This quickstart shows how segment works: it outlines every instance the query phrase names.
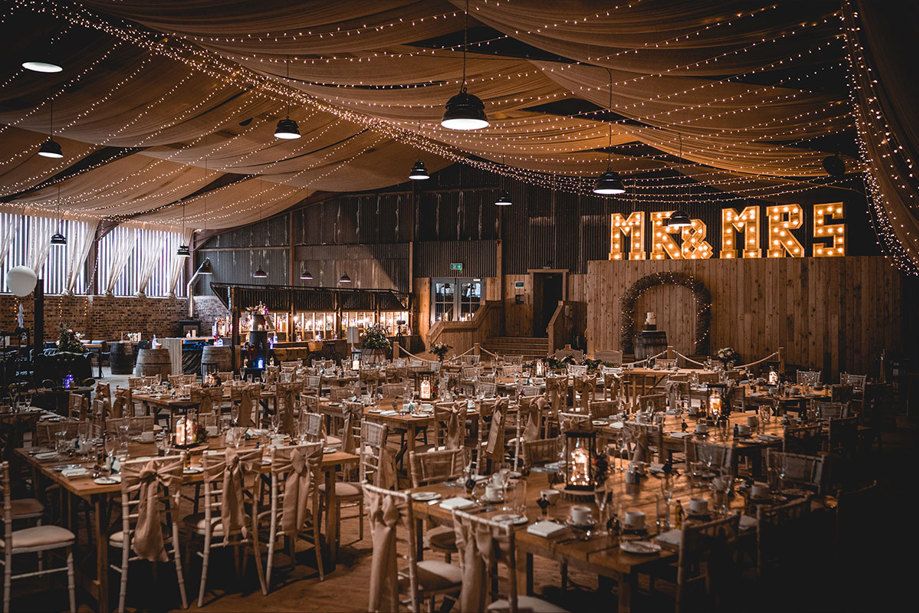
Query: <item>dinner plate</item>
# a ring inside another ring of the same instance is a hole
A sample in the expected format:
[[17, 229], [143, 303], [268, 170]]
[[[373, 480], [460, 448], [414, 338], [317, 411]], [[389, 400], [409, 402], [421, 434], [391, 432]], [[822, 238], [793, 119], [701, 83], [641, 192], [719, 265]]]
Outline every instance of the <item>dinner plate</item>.
[[203, 468], [198, 466], [192, 466], [183, 468], [183, 473], [191, 475], [192, 474], [199, 474], [203, 473]]
[[592, 423], [595, 426], [604, 426], [609, 425], [609, 422], [602, 420], [593, 420]]
[[337, 448], [333, 446], [329, 446], [331, 447], [326, 447], [323, 449], [323, 453], [328, 454], [335, 453], [340, 450]]
[[641, 540], [629, 541], [631, 540], [620, 541], [620, 547], [623, 551], [634, 554], [645, 554], [645, 555], [657, 553], [661, 551], [661, 546], [658, 544], [653, 542]]
[[528, 523], [528, 518], [524, 515], [506, 513], [504, 514], [499, 514], [492, 517], [490, 519], [497, 522], [508, 523], [515, 525], [523, 525]]
[[120, 477], [101, 477], [94, 479], [94, 483], [98, 485], [112, 485], [120, 483], [121, 481]]
[[59, 454], [56, 452], [43, 452], [34, 455], [35, 459], [39, 461], [47, 461], [60, 458]]
[[421, 502], [426, 502], [440, 499], [442, 497], [440, 493], [434, 492], [416, 492], [411, 495], [413, 500]]

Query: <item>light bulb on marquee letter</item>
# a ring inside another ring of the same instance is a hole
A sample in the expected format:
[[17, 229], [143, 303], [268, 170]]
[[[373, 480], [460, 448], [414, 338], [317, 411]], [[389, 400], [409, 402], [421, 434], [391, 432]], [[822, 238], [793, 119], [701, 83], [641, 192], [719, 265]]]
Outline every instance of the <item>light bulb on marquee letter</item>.
[[629, 255], [628, 260], [644, 260], [646, 255], [644, 249], [644, 232], [645, 214], [641, 211], [637, 211], [630, 214], [627, 219], [618, 213], [611, 214], [611, 232], [609, 260], [620, 260], [624, 259], [622, 240], [623, 235], [630, 237]]
[[813, 235], [814, 239], [831, 239], [829, 246], [815, 242], [813, 257], [839, 257], [845, 255], [845, 223], [827, 224], [826, 216], [833, 220], [844, 220], [844, 211], [842, 202], [814, 205], [814, 222]]
[[705, 240], [707, 233], [707, 226], [702, 220], [692, 219], [690, 226], [682, 228], [681, 234], [682, 240], [682, 257], [685, 259], [710, 259], [713, 255], [713, 251], [711, 245]]
[[804, 249], [798, 240], [793, 236], [792, 230], [802, 227], [803, 221], [803, 213], [799, 204], [777, 205], [767, 207], [769, 244], [767, 252], [768, 257], [785, 257], [786, 253], [792, 257], [804, 257]]
[[682, 259], [682, 249], [671, 236], [671, 234], [681, 234], [682, 228], [668, 226], [664, 224], [672, 215], [674, 211], [658, 211], [651, 213], [652, 248], [650, 254], [651, 260], [662, 260], [668, 257], [672, 259]]
[[722, 241], [720, 258], [729, 259], [738, 257], [738, 250], [737, 235], [743, 231], [743, 245], [742, 258], [759, 258], [763, 255], [759, 245], [760, 227], [759, 206], [746, 207], [740, 214], [732, 208], [722, 209]]

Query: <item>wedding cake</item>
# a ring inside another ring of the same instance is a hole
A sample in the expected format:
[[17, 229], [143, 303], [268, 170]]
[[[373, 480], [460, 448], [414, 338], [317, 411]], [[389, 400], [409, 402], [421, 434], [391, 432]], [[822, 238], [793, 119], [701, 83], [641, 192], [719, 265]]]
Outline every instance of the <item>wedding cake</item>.
[[644, 324], [644, 330], [656, 330], [656, 316], [654, 312], [646, 312], [646, 318]]

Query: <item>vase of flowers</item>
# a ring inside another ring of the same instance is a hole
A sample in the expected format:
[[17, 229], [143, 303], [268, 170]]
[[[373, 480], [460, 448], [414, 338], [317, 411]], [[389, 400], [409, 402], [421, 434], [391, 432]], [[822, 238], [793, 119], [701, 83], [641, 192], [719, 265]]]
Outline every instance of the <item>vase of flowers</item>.
[[391, 344], [382, 325], [375, 324], [369, 327], [361, 339], [361, 345], [363, 350], [369, 350], [372, 359], [379, 357], [383, 357], [385, 352], [391, 348]]
[[77, 334], [70, 328], [60, 324], [59, 338], [57, 342], [57, 348], [59, 352], [65, 352], [70, 353], [83, 354], [84, 350], [78, 334]]
[[448, 352], [452, 347], [442, 342], [436, 342], [431, 345], [430, 352], [436, 356], [441, 363], [444, 361], [445, 357]]
[[722, 363], [725, 369], [729, 368], [739, 360], [739, 354], [731, 347], [725, 347], [718, 350], [715, 357]]

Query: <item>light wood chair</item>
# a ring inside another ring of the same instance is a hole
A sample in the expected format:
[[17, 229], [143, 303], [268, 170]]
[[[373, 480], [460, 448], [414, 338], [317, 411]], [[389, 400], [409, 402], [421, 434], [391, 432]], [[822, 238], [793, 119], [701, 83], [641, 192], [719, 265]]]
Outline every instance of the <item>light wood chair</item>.
[[234, 468], [228, 465], [228, 453], [210, 455], [205, 453], [202, 457], [204, 491], [203, 498], [204, 512], [186, 516], [183, 521], [192, 535], [203, 539], [202, 550], [194, 552], [202, 559], [202, 569], [197, 602], [198, 608], [203, 607], [211, 550], [227, 548], [241, 549], [247, 546], [251, 548], [254, 556], [262, 594], [267, 594], [258, 546], [258, 531], [254, 529], [254, 518], [258, 517], [258, 497], [253, 489], [261, 470], [262, 449], [248, 449], [237, 452], [239, 479], [230, 478], [245, 510], [242, 522], [247, 528], [244, 536], [239, 530], [225, 530], [222, 519], [222, 509], [225, 503], [225, 472]]
[[[448, 563], [432, 560], [418, 561], [414, 516], [410, 494], [406, 492], [389, 490], [365, 482], [361, 485], [367, 492], [371, 503], [369, 507], [371, 530], [384, 529], [388, 527], [387, 517], [383, 515], [383, 509], [398, 510], [398, 517], [392, 527], [394, 537], [391, 546], [396, 547], [397, 542], [402, 541], [406, 545], [396, 548], [396, 556], [405, 562], [404, 568], [396, 568], [396, 576], [382, 579], [394, 582], [393, 589], [388, 590], [390, 601], [386, 603], [380, 602], [378, 607], [371, 606], [371, 610], [399, 611], [401, 605], [414, 613], [420, 613], [422, 602], [428, 601], [427, 611], [435, 611], [435, 598], [440, 597], [455, 598], [461, 588], [462, 576], [461, 569]], [[373, 539], [373, 558], [388, 556], [383, 549], [389, 541], [385, 539]], [[404, 537], [400, 538], [401, 529], [407, 527]], [[370, 564], [378, 563], [375, 558]]]
[[733, 448], [728, 445], [723, 445], [715, 443], [708, 443], [684, 438], [684, 448], [687, 466], [693, 463], [705, 463], [711, 470], [732, 475], [733, 467]]
[[141, 417], [135, 417], [113, 418], [107, 419], [105, 423], [105, 431], [109, 434], [118, 434], [120, 426], [127, 426], [129, 436], [136, 436], [144, 432], [153, 431], [155, 421], [153, 416], [145, 416]]
[[541, 466], [559, 460], [559, 436], [547, 439], [542, 439], [531, 441], [522, 441], [522, 448], [521, 452], [522, 466], [522, 471], [528, 471], [537, 466]]
[[817, 419], [827, 421], [834, 419], [844, 418], [848, 417], [848, 403], [836, 402], [814, 401], [812, 409]]
[[[177, 510], [177, 497], [183, 476], [184, 458], [179, 455], [146, 460], [126, 461], [121, 470], [122, 477], [121, 494], [122, 528], [108, 536], [108, 546], [121, 551], [121, 565], [111, 564], [111, 568], [121, 574], [118, 611], [123, 612], [125, 608], [129, 564], [142, 559], [139, 555], [133, 555], [133, 542], [136, 526], [145, 524], [148, 518], [146, 514], [155, 513], [160, 519], [165, 556], [172, 557], [175, 565], [180, 597], [183, 609], [188, 608], [182, 565], [178, 522], [174, 521], [173, 513]], [[160, 508], [152, 509], [147, 505], [141, 505], [142, 488], [145, 483], [151, 481], [150, 486], [157, 488], [156, 500]], [[154, 474], [143, 474], [149, 464]]]
[[768, 448], [766, 454], [766, 467], [768, 471], [773, 471], [782, 488], [792, 487], [805, 489], [818, 494], [822, 493], [824, 488], [824, 476], [825, 456], [809, 455], [776, 451]]
[[[566, 610], [540, 598], [518, 594], [517, 567], [517, 554], [514, 528], [511, 523], [495, 521], [489, 518], [453, 510], [453, 520], [457, 535], [457, 548], [461, 552], [459, 556], [464, 564], [474, 563], [483, 565], [487, 579], [479, 585], [483, 591], [481, 603], [470, 603], [474, 610], [503, 611], [529, 611], [543, 613], [566, 613]], [[499, 581], [501, 565], [507, 569], [507, 581]], [[507, 595], [502, 598], [498, 590], [501, 585], [506, 586]], [[490, 547], [481, 545], [488, 539], [490, 534], [492, 542]], [[494, 554], [488, 559], [483, 550]], [[469, 589], [472, 585], [464, 585], [463, 589]]]
[[[72, 548], [77, 537], [69, 530], [55, 525], [41, 525], [13, 531], [13, 505], [10, 482], [9, 463], [5, 461], [0, 464], [0, 495], [3, 507], [3, 538], [0, 544], [2, 550], [3, 578], [3, 613], [10, 613], [12, 580], [43, 576], [66, 572], [67, 576], [70, 612], [75, 613], [76, 609], [73, 556]], [[13, 556], [36, 553], [40, 556], [39, 570], [15, 574], [13, 570]], [[62, 550], [66, 553], [66, 563], [64, 567], [56, 568], [45, 568], [40, 558], [46, 552], [54, 552]]]
[[756, 534], [757, 539], [756, 560], [757, 573], [761, 576], [768, 571], [768, 566], [781, 564], [783, 559], [789, 559], [801, 551], [801, 544], [807, 542], [806, 521], [811, 509], [811, 501], [805, 496], [774, 507], [758, 506]]
[[182, 374], [178, 375], [168, 375], [168, 381], [173, 388], [176, 388], [196, 383], [198, 377], [194, 374]]
[[[454, 450], [434, 451], [417, 453], [413, 451], [410, 455], [410, 469], [413, 489], [431, 484], [439, 483], [463, 477], [464, 467], [468, 464], [468, 453], [466, 449], [461, 448]], [[424, 538], [425, 545], [433, 550], [444, 554], [446, 562], [451, 562], [452, 555], [456, 553], [455, 532], [452, 526], [446, 525], [429, 525], [425, 531]]]
[[653, 413], [666, 411], [667, 406], [667, 394], [663, 393], [653, 393], [651, 394], [640, 395], [637, 400], [637, 404], [638, 410], [644, 411], [650, 409]]
[[817, 424], [816, 425], [800, 426], [795, 427], [787, 426], [784, 429], [783, 451], [791, 453], [795, 453], [809, 455], [816, 455], [822, 447], [823, 429], [821, 425]]
[[[279, 543], [286, 540], [288, 555], [292, 565], [296, 562], [296, 545], [297, 539], [306, 542], [312, 546], [315, 552], [320, 581], [324, 581], [324, 568], [319, 520], [321, 512], [319, 493], [319, 487], [323, 474], [320, 467], [322, 455], [322, 443], [310, 443], [302, 445], [277, 447], [273, 450], [270, 480], [270, 507], [258, 515], [258, 524], [260, 528], [267, 520], [267, 554], [265, 583], [270, 590], [275, 553]], [[309, 472], [308, 491], [304, 497], [308, 506], [305, 512], [297, 508], [297, 501], [292, 505], [293, 513], [303, 512], [304, 521], [301, 526], [294, 521], [294, 533], [286, 533], [282, 525], [283, 517], [289, 496], [298, 494], [288, 489], [288, 480], [292, 475], [292, 458], [298, 454], [305, 461], [304, 470]]]
[[822, 371], [816, 370], [818, 371], [796, 370], [796, 381], [798, 385], [815, 386], [820, 382]]

